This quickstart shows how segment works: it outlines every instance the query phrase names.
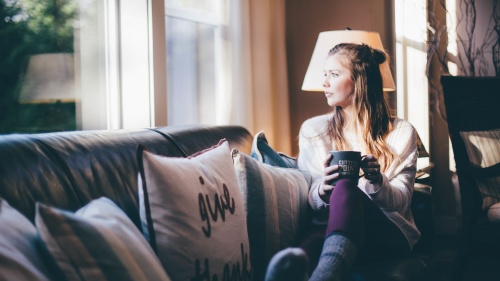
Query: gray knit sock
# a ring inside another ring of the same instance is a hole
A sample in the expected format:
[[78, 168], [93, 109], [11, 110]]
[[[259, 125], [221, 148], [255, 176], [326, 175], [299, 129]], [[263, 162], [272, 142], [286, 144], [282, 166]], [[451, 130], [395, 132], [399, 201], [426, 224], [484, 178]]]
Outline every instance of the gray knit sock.
[[275, 254], [270, 261], [267, 270], [265, 278], [266, 281], [280, 281], [284, 280], [297, 281], [303, 281], [307, 280], [308, 257], [306, 253], [302, 249], [298, 248], [287, 248]]
[[356, 246], [346, 237], [339, 233], [332, 233], [325, 241], [323, 245], [323, 249], [317, 266], [309, 280], [314, 281], [324, 280], [335, 281], [343, 280], [344, 276], [350, 269], [356, 257]]

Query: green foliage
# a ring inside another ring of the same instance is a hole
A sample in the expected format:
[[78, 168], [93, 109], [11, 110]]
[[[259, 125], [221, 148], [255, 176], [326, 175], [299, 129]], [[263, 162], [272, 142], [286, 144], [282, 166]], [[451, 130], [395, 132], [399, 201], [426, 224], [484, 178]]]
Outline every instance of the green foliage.
[[16, 104], [16, 95], [19, 91], [19, 84], [21, 70], [26, 67], [26, 54], [31, 51], [29, 45], [26, 44], [25, 37], [28, 31], [27, 25], [25, 21], [18, 21], [18, 16], [23, 12], [17, 5], [8, 5], [5, 0], [0, 0], [0, 91], [0, 132], [4, 131], [6, 127], [11, 127], [16, 120], [13, 117], [17, 111]]
[[26, 70], [29, 57], [34, 54], [44, 53], [73, 52], [74, 30], [73, 26], [77, 13], [77, 0], [0, 0], [0, 133], [10, 132], [21, 120], [18, 99], [22, 83], [22, 78]]
[[76, 2], [72, 0], [18, 0], [18, 4], [23, 10], [26, 17], [26, 21], [29, 34], [28, 40], [37, 45], [35, 53], [73, 52], [73, 24], [76, 13]]

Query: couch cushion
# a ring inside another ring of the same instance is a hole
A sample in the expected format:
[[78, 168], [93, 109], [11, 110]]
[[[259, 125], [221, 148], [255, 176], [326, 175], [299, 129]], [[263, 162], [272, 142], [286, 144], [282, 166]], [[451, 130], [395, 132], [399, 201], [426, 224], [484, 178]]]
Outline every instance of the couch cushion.
[[202, 280], [202, 276], [209, 275], [209, 280], [224, 280], [229, 276], [238, 276], [237, 280], [249, 280], [251, 274], [248, 237], [243, 201], [234, 170], [228, 143], [224, 140], [217, 145], [186, 158], [161, 157], [147, 151], [141, 145], [136, 153], [140, 173], [139, 184], [139, 199], [141, 215], [150, 243], [157, 253], [164, 267], [173, 280]]
[[68, 280], [170, 280], [166, 274], [155, 254], [140, 232], [121, 209], [108, 199], [103, 197], [92, 201], [74, 214], [70, 212], [64, 211], [41, 204], [37, 204], [36, 222], [41, 238], [64, 276]]
[[355, 265], [352, 271], [350, 280], [355, 281], [411, 281], [434, 280], [437, 263], [429, 254], [414, 254], [409, 257], [400, 258], [376, 261], [364, 264]]
[[137, 198], [137, 175], [136, 148], [139, 143], [148, 147], [149, 151], [159, 155], [178, 157], [191, 155], [190, 151], [198, 151], [209, 147], [226, 137], [231, 146], [250, 151], [252, 137], [246, 129], [240, 126], [197, 126], [173, 126], [144, 129], [92, 130], [37, 134], [13, 134], [0, 137], [0, 170], [3, 174], [0, 178], [0, 196], [6, 200], [33, 223], [35, 215], [35, 203], [39, 202], [66, 210], [75, 211], [94, 199], [105, 196], [116, 203], [131, 219], [140, 228], [140, 223]]
[[138, 215], [137, 190], [137, 168], [135, 158], [137, 144], [141, 143], [148, 146], [150, 150], [158, 154], [177, 156], [182, 155], [178, 148], [158, 133], [150, 130], [140, 129], [136, 130], [104, 130], [51, 133], [43, 134], [9, 135], [0, 137], [0, 169], [2, 173], [0, 180], [0, 196], [6, 199], [13, 206], [33, 222], [35, 214], [35, 202], [39, 202], [55, 207], [75, 212], [93, 199], [107, 197], [117, 204], [132, 220], [139, 228], [140, 222]]
[[246, 210], [252, 262], [255, 280], [263, 280], [268, 262], [275, 253], [284, 248], [298, 245], [301, 237], [308, 224], [308, 194], [311, 181], [311, 174], [296, 169], [280, 168], [262, 163], [235, 149], [232, 152], [234, 166], [243, 195]]
[[216, 143], [221, 139], [226, 139], [230, 148], [236, 148], [249, 154], [251, 148], [252, 136], [244, 127], [227, 125], [225, 126], [214, 126], [192, 125], [185, 125], [181, 126], [170, 126], [157, 128], [153, 129], [172, 142], [183, 152], [183, 156], [186, 157], [211, 146]]
[[0, 198], [0, 227], [1, 231], [0, 240], [0, 280], [17, 280], [21, 281], [42, 280], [50, 280], [52, 279], [37, 249], [37, 231], [34, 225], [24, 216], [15, 209], [10, 206], [4, 199]]

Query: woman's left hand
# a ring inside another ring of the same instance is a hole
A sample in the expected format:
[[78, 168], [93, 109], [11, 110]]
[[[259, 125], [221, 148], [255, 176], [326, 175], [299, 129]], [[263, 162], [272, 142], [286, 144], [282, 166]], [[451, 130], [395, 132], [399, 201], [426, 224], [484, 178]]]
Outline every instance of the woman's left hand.
[[364, 177], [373, 184], [374, 183], [380, 182], [382, 178], [380, 171], [380, 165], [378, 162], [377, 158], [372, 155], [373, 154], [369, 154], [363, 157], [362, 156], [361, 165], [361, 169], [362, 169], [364, 173]]

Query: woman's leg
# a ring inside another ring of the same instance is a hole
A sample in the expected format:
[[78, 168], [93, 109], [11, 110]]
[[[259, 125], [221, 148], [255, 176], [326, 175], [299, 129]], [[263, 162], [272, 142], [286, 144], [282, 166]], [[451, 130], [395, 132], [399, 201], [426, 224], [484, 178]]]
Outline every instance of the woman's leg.
[[344, 275], [347, 273], [356, 259], [357, 251], [364, 241], [364, 214], [363, 201], [355, 182], [350, 180], [340, 180], [337, 183], [330, 197], [330, 206], [328, 223], [322, 250], [317, 267], [314, 270], [310, 279], [315, 281], [324, 280], [342, 280]]
[[336, 280], [348, 271], [356, 258], [364, 261], [387, 256], [397, 256], [409, 254], [410, 250], [408, 243], [404, 235], [394, 223], [390, 221], [375, 203], [357, 187], [355, 182], [348, 180], [339, 180], [330, 198], [329, 220], [325, 230], [325, 226], [317, 226], [310, 230], [300, 248], [305, 252], [309, 262], [309, 269], [315, 270], [311, 280]]
[[358, 188], [355, 182], [348, 180], [341, 180], [337, 184], [330, 198], [330, 206], [329, 219], [325, 236], [326, 237], [319, 263], [311, 279], [316, 280], [335, 280], [347, 272], [356, 258], [363, 261], [392, 256], [399, 256], [409, 254], [410, 248], [406, 239], [401, 231], [382, 211], [371, 199]]
[[391, 257], [405, 255], [409, 254], [410, 248], [406, 238], [399, 228], [389, 219], [378, 206], [351, 181], [348, 183], [338, 184], [332, 194], [330, 201], [330, 209], [328, 225], [326, 231], [326, 237], [334, 232], [340, 232], [350, 239], [356, 246], [361, 256], [371, 256], [375, 258], [379, 258], [386, 254]]

